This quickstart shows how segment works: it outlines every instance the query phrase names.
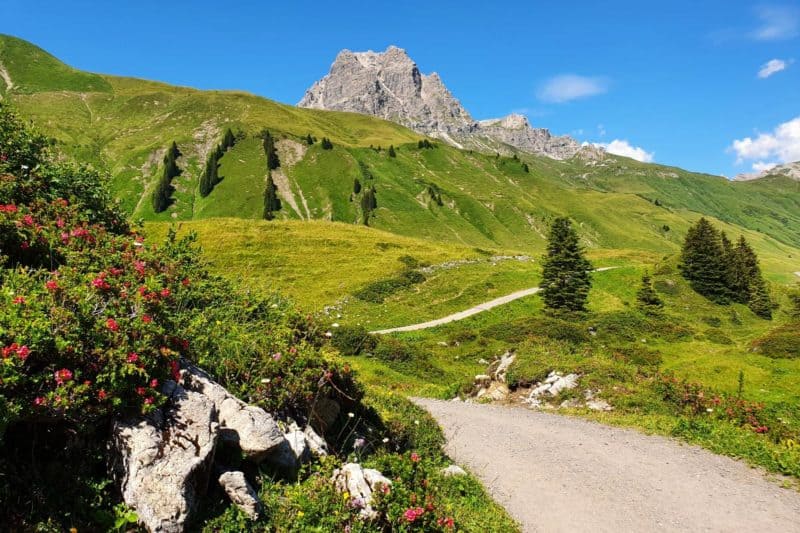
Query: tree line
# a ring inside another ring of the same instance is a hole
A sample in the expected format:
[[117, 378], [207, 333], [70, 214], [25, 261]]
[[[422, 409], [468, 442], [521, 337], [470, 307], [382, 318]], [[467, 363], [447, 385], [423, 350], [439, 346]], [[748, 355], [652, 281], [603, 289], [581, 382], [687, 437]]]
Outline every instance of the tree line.
[[225, 133], [222, 140], [208, 156], [204, 169], [200, 179], [199, 192], [202, 197], [208, 196], [214, 188], [222, 179], [218, 173], [220, 160], [226, 151], [234, 146], [236, 142], [236, 138], [229, 127]]
[[740, 236], [736, 243], [731, 242], [725, 233], [716, 229], [707, 219], [702, 218], [688, 230], [681, 253], [680, 272], [696, 292], [719, 304], [727, 304], [733, 302], [745, 304], [758, 316], [767, 319], [772, 317], [773, 304], [770, 298], [767, 284], [762, 275], [757, 255], [744, 236]]

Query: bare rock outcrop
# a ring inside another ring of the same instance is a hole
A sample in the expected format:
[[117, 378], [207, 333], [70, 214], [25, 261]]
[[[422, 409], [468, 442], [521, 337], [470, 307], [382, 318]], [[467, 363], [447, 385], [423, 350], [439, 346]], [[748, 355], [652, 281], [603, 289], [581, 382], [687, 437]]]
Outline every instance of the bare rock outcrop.
[[199, 392], [191, 391], [171, 381], [165, 384], [163, 391], [170, 398], [168, 407], [157, 411], [143, 419], [116, 423], [113, 428], [111, 446], [114, 468], [125, 503], [134, 508], [140, 521], [149, 531], [169, 533], [183, 531], [196, 508], [198, 499], [206, 490], [213, 463], [218, 431], [218, 413], [213, 401]]
[[425, 75], [403, 49], [391, 45], [385, 52], [353, 52], [345, 49], [338, 54], [327, 75], [312, 85], [297, 105], [301, 107], [362, 113], [397, 122], [423, 134], [440, 139], [459, 148], [473, 148], [481, 151], [508, 153], [514, 149], [559, 159], [566, 159], [576, 155], [581, 145], [570, 137], [552, 136], [547, 129], [531, 127], [525, 117], [515, 114], [499, 119], [476, 121], [446, 87], [438, 74]]
[[250, 518], [254, 520], [258, 518], [262, 510], [261, 504], [255, 491], [245, 477], [244, 473], [240, 471], [225, 471], [219, 476], [218, 481], [221, 486], [232, 503], [238, 507]]
[[351, 505], [360, 509], [359, 514], [363, 519], [374, 519], [378, 513], [371, 507], [372, 497], [375, 492], [392, 485], [391, 481], [385, 477], [377, 470], [363, 468], [359, 463], [348, 463], [334, 471], [332, 481], [339, 492], [349, 494]]
[[186, 365], [182, 373], [186, 389], [194, 390], [204, 395], [213, 402], [219, 414], [220, 436], [223, 440], [236, 444], [241, 450], [246, 458], [258, 462], [265, 458], [284, 441], [284, 436], [273, 417], [268, 413], [259, 407], [248, 405], [230, 394], [224, 387], [213, 381], [207, 373], [192, 365]]

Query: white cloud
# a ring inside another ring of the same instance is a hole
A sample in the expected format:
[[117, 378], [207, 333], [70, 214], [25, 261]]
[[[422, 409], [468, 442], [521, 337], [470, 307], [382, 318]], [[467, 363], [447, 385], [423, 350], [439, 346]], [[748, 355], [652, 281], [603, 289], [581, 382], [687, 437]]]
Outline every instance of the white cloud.
[[762, 65], [762, 66], [758, 73], [758, 78], [764, 79], [769, 77], [776, 73], [777, 73], [786, 69], [790, 63], [786, 61], [779, 59], [773, 59]]
[[771, 169], [777, 166], [777, 164], [768, 162], [760, 161], [755, 162], [751, 165], [754, 172], [760, 173]]
[[596, 146], [603, 148], [609, 153], [631, 158], [643, 162], [652, 162], [654, 159], [654, 152], [647, 152], [645, 149], [631, 145], [627, 140], [614, 139], [609, 143], [592, 143]]
[[797, 36], [800, 25], [800, 13], [796, 8], [781, 6], [762, 6], [756, 11], [761, 23], [750, 35], [753, 39], [764, 41], [790, 39]]
[[747, 160], [762, 162], [766, 160], [772, 160], [781, 163], [793, 162], [800, 160], [800, 116], [778, 125], [771, 133], [761, 133], [754, 138], [748, 137], [734, 141], [729, 149], [737, 154], [737, 163], [741, 163]]
[[544, 84], [540, 89], [538, 93], [538, 97], [545, 102], [558, 103], [562, 103], [577, 99], [589, 97], [607, 92], [608, 88], [608, 84], [607, 80], [601, 77], [590, 77], [571, 74], [566, 74], [553, 77]]

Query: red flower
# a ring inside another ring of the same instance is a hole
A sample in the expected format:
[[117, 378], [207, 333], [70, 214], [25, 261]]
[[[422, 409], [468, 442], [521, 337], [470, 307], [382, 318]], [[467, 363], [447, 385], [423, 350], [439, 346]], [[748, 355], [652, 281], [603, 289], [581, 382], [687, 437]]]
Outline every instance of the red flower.
[[172, 360], [169, 364], [172, 377], [177, 382], [179, 382], [181, 378], [180, 372], [180, 368], [179, 364], [177, 360]]
[[18, 357], [23, 361], [27, 359], [30, 354], [30, 349], [26, 346], [22, 346], [18, 348], [16, 352]]
[[411, 461], [415, 463], [419, 462], [421, 458], [420, 457], [416, 452], [412, 452], [410, 456]]
[[110, 274], [113, 276], [117, 276], [121, 275], [124, 271], [124, 270], [120, 268], [113, 267], [109, 269]]
[[59, 286], [57, 281], [53, 280], [48, 280], [45, 284], [46, 289], [50, 291], [55, 291], [59, 289]]
[[20, 346], [16, 343], [12, 343], [11, 345], [6, 347], [2, 348], [2, 356], [4, 359], [8, 358], [11, 354], [16, 353]]
[[151, 405], [154, 403], [154, 399], [151, 395], [150, 397], [145, 398], [144, 403], [147, 405]]
[[444, 517], [438, 519], [437, 522], [438, 525], [450, 529], [454, 528], [454, 519], [451, 517]]
[[22, 225], [30, 227], [35, 225], [35, 221], [32, 216], [33, 215], [27, 214], [22, 217]]
[[415, 521], [423, 515], [425, 511], [420, 507], [416, 507], [414, 508], [410, 508], [403, 513], [403, 517], [406, 521], [410, 523]]
[[145, 387], [141, 387], [141, 386], [136, 388], [136, 393], [141, 396], [143, 396], [146, 392], [146, 391]]
[[143, 277], [145, 275], [145, 271], [146, 263], [142, 261], [138, 260], [134, 261], [134, 268], [139, 275]]
[[156, 388], [158, 385], [158, 379], [154, 378], [150, 381], [150, 387], [152, 388]]
[[16, 213], [18, 209], [16, 205], [12, 204], [6, 204], [4, 205], [0, 205], [0, 212], [8, 213], [11, 214]]
[[13, 304], [25, 304], [26, 301], [24, 297], [22, 296], [16, 296], [12, 301]]
[[109, 318], [106, 322], [106, 327], [111, 331], [115, 332], [119, 330], [119, 325], [113, 318]]
[[142, 315], [142, 317], [141, 318], [144, 323], [148, 324], [152, 322], [152, 317], [148, 315]]
[[63, 368], [64, 369], [57, 370], [54, 374], [54, 378], [57, 384], [57, 385], [61, 385], [68, 381], [70, 381], [73, 377], [73, 373], [69, 369]]
[[98, 399], [101, 400], [105, 400], [108, 396], [108, 395], [104, 389], [100, 389], [97, 394]]
[[36, 397], [33, 402], [34, 405], [37, 406], [42, 406], [46, 404], [46, 399], [42, 397]]
[[139, 358], [138, 354], [134, 352], [130, 352], [127, 358], [127, 362], [130, 363], [135, 363], [138, 359]]
[[171, 294], [171, 292], [169, 288], [165, 288], [160, 291], [160, 293], [161, 297], [166, 298], [170, 296]]
[[191, 283], [189, 278], [183, 278], [183, 279], [181, 282], [183, 286], [189, 286], [190, 284]]

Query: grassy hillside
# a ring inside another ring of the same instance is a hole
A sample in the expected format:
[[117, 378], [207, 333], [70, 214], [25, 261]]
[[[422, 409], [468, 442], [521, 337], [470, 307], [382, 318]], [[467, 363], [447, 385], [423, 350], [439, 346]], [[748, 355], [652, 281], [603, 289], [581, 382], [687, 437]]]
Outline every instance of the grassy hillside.
[[[567, 213], [580, 224], [585, 244], [592, 249], [626, 249], [662, 254], [675, 252], [687, 226], [703, 214], [727, 223], [726, 229], [733, 234], [744, 232], [755, 242], [775, 280], [785, 280], [797, 269], [800, 243], [800, 184], [784, 178], [732, 184], [725, 179], [611, 156], [602, 161], [573, 160], [561, 161], [520, 154], [531, 170], [526, 174], [520, 161], [460, 150], [441, 144], [432, 149], [417, 149], [418, 135], [398, 125], [362, 115], [295, 108], [242, 92], [197, 90], [141, 80], [83, 73], [70, 68], [31, 44], [0, 35], [0, 61], [13, 85], [6, 95], [22, 113], [59, 142], [64, 153], [108, 170], [113, 176], [112, 186], [126, 211], [136, 218], [155, 221], [207, 219], [217, 217], [259, 219], [266, 172], [256, 133], [267, 127], [280, 139], [281, 170], [274, 175], [284, 204], [277, 218], [286, 220], [321, 219], [352, 224], [361, 222], [360, 199], [352, 193], [354, 178], [377, 191], [378, 206], [369, 225], [401, 235], [473, 247], [540, 252], [550, 219]], [[174, 139], [183, 155], [177, 160], [183, 174], [174, 180], [174, 205], [162, 214], [153, 213], [149, 195], [159, 175], [164, 149]], [[223, 180], [206, 199], [198, 197], [198, 179], [207, 154], [229, 126], [246, 137], [222, 158], [220, 172]], [[303, 144], [308, 133], [318, 138], [329, 137], [334, 143], [333, 151]], [[386, 154], [390, 144], [398, 148], [396, 158]]]

